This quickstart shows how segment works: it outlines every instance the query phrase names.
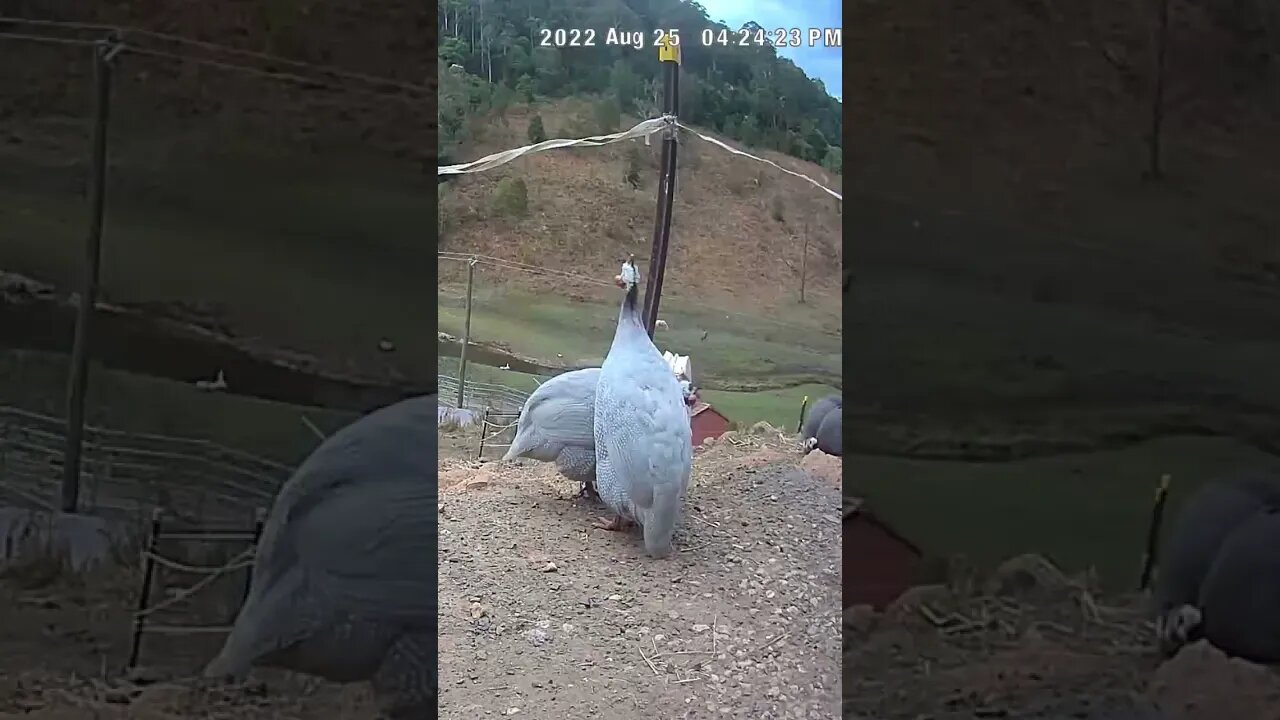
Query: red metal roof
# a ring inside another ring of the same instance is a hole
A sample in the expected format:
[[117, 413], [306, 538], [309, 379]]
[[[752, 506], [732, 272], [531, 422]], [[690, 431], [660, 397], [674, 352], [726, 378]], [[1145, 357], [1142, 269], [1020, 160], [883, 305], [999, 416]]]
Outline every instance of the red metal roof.
[[844, 504], [842, 522], [846, 521], [856, 515], [877, 526], [889, 535], [896, 541], [902, 544], [918, 556], [923, 556], [923, 552], [917, 545], [897, 531], [885, 521], [874, 513], [867, 505], [865, 500], [861, 498], [845, 497]]

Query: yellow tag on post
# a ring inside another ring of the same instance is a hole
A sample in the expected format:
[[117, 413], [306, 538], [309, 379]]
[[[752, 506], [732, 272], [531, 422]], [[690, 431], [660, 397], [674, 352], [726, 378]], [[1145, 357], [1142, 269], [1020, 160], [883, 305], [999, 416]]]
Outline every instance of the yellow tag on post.
[[659, 58], [660, 62], [671, 62], [679, 64], [680, 60], [679, 46], [672, 43], [669, 34], [664, 33], [660, 36], [659, 45]]

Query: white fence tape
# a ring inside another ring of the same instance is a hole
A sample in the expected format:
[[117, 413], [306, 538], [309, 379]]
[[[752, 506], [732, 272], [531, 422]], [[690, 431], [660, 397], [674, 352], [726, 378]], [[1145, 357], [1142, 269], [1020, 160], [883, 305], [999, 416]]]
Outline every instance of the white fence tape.
[[747, 157], [772, 166], [784, 172], [802, 179], [812, 184], [825, 192], [842, 201], [842, 194], [828, 188], [817, 181], [805, 175], [788, 169], [774, 162], [734, 148], [724, 142], [700, 133], [685, 125], [677, 122], [678, 127], [696, 136], [705, 141], [718, 146], [736, 155]]
[[438, 167], [438, 175], [449, 175], [484, 171], [507, 163], [523, 155], [564, 147], [584, 146], [595, 147], [650, 135], [669, 127], [674, 123], [674, 118], [667, 116], [643, 121], [630, 129], [622, 132], [576, 139], [553, 139], [534, 144], [495, 153], [472, 162]]
[[771, 166], [806, 181], [839, 200], [843, 200], [842, 194], [803, 174], [786, 168], [774, 162], [735, 148], [721, 141], [698, 132], [678, 121], [672, 116], [663, 116], [642, 121], [628, 130], [616, 133], [575, 139], [553, 139], [492, 154], [472, 162], [438, 167], [438, 175], [452, 175], [485, 171], [507, 163], [521, 156], [557, 148], [581, 146], [594, 147], [652, 135], [674, 125], [735, 155], [746, 157]]

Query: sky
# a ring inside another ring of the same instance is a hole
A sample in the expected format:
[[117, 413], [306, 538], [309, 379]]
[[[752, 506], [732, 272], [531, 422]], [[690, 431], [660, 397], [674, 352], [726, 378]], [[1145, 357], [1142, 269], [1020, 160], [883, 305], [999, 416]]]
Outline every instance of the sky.
[[[749, 21], [754, 21], [767, 30], [798, 28], [804, 36], [810, 28], [842, 28], [842, 0], [698, 0], [711, 18], [735, 30]], [[840, 48], [819, 47], [779, 48], [777, 53], [792, 60], [810, 76], [823, 82], [829, 94], [840, 100], [842, 91], [842, 52]]]

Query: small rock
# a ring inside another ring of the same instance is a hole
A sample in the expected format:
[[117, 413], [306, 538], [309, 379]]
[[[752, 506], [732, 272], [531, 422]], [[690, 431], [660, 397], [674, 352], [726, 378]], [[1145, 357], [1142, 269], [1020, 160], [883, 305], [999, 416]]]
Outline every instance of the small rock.
[[546, 573], [553, 573], [558, 570], [558, 566], [554, 562], [548, 561], [540, 570], [541, 572]]
[[539, 628], [534, 628], [525, 633], [530, 642], [535, 646], [541, 646], [547, 643], [550, 639], [546, 631]]

